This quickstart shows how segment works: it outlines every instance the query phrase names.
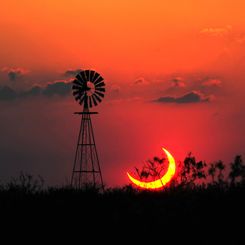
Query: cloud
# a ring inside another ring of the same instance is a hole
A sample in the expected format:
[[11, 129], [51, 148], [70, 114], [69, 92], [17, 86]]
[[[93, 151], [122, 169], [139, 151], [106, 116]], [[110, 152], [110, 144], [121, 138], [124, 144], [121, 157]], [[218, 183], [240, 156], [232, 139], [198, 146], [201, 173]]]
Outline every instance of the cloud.
[[216, 79], [209, 79], [205, 81], [201, 84], [205, 87], [221, 87], [222, 82], [220, 81], [222, 80]]
[[181, 88], [186, 87], [186, 85], [182, 77], [176, 77], [172, 79], [172, 87], [176, 87]]
[[71, 82], [63, 81], [63, 80], [61, 81], [57, 81], [53, 83], [49, 83], [42, 91], [42, 95], [43, 94], [47, 96], [52, 96], [57, 95], [64, 96], [68, 95], [71, 91]]
[[206, 96], [201, 93], [201, 92], [196, 91], [192, 91], [190, 92], [178, 97], [169, 96], [161, 97], [156, 100], [154, 100], [154, 102], [161, 103], [178, 103], [176, 104], [192, 103], [207, 102], [211, 101], [212, 97], [213, 96]]
[[225, 36], [231, 32], [232, 28], [232, 26], [230, 25], [228, 25], [224, 27], [211, 27], [205, 28], [200, 31], [200, 33], [205, 35], [217, 37], [221, 37]]
[[77, 75], [77, 74], [83, 70], [84, 69], [67, 69], [69, 70], [65, 71], [64, 75], [68, 77], [73, 77]]
[[19, 97], [24, 97], [37, 96], [41, 95], [41, 94], [43, 90], [43, 88], [38, 85], [36, 85], [30, 88], [30, 89], [19, 94]]
[[133, 83], [133, 85], [148, 85], [149, 83], [150, 82], [143, 77], [140, 77], [136, 79]]
[[12, 100], [16, 98], [17, 98], [17, 94], [14, 90], [7, 86], [3, 86], [5, 87], [1, 87], [0, 90], [0, 101], [5, 101]]
[[71, 92], [72, 83], [70, 81], [62, 80], [60, 81], [56, 81], [52, 83], [50, 83], [43, 87], [36, 85], [25, 91], [22, 91], [18, 93], [14, 90], [8, 86], [0, 87], [0, 101], [5, 101], [12, 100], [18, 98], [22, 98], [22, 99], [31, 97], [35, 97], [43, 95], [44, 96], [48, 97], [59, 96], [64, 97], [70, 94]]
[[7, 73], [7, 75], [10, 81], [15, 81], [19, 79], [24, 76], [24, 75], [28, 73], [28, 71], [26, 69], [22, 68], [15, 68], [4, 67], [1, 71], [5, 73]]

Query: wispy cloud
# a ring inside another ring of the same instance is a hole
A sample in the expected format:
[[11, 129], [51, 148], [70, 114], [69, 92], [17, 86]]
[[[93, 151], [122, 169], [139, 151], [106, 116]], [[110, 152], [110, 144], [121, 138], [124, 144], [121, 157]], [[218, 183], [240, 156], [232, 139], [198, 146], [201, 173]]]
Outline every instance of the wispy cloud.
[[209, 79], [205, 81], [202, 83], [203, 86], [208, 87], [221, 87], [222, 81], [218, 79]]
[[136, 79], [135, 80], [133, 83], [133, 85], [148, 85], [149, 83], [150, 82], [143, 77], [139, 77]]
[[176, 77], [172, 79], [172, 87], [176, 87], [181, 88], [186, 87], [186, 85], [183, 78], [181, 77]]
[[224, 27], [211, 27], [203, 28], [200, 32], [200, 34], [211, 36], [218, 37], [223, 37], [230, 33], [232, 29], [232, 26], [230, 25], [228, 25]]

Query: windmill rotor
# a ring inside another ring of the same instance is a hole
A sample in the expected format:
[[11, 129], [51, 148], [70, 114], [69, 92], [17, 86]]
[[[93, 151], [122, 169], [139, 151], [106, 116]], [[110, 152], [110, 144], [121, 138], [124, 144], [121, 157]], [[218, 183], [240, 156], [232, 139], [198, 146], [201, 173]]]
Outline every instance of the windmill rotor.
[[73, 95], [75, 99], [80, 105], [84, 107], [84, 109], [88, 109], [94, 106], [96, 106], [101, 102], [104, 97], [105, 93], [105, 85], [103, 77], [100, 74], [93, 70], [83, 70], [77, 74], [74, 81], [73, 82], [72, 91], [73, 89]]

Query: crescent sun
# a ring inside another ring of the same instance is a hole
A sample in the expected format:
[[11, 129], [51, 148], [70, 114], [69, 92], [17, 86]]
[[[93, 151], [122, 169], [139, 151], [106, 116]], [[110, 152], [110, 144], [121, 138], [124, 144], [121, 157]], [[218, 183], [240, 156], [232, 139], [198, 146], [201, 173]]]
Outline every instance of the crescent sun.
[[162, 147], [162, 149], [165, 153], [167, 156], [169, 163], [169, 165], [166, 173], [160, 178], [156, 180], [149, 182], [140, 181], [140, 180], [133, 178], [127, 171], [127, 174], [130, 180], [136, 185], [144, 189], [158, 189], [163, 187], [171, 180], [174, 175], [176, 170], [176, 166], [175, 161], [173, 157], [166, 149]]

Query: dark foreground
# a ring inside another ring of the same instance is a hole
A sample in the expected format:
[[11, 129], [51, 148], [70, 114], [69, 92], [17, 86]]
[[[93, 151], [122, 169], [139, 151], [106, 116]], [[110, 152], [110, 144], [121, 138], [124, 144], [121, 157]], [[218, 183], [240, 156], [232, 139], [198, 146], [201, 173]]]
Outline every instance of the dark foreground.
[[134, 243], [138, 244], [142, 242], [148, 243], [165, 244], [169, 243], [174, 244], [245, 244], [245, 202], [244, 198], [245, 186], [226, 187], [210, 186], [206, 188], [196, 187], [192, 189], [178, 187], [158, 192], [146, 192], [138, 191], [129, 186], [119, 189], [108, 189], [103, 193], [91, 188], [80, 191], [67, 188], [51, 188], [44, 190], [36, 190], [29, 188], [13, 188], [0, 190], [0, 211], [1, 235], [11, 232], [8, 241], [17, 237], [20, 242], [30, 239], [30, 235], [34, 236], [33, 244], [44, 239], [45, 243], [49, 243], [50, 239], [61, 240], [69, 238], [68, 244], [72, 244], [74, 240], [82, 244], [111, 242], [115, 244], [128, 243]]

